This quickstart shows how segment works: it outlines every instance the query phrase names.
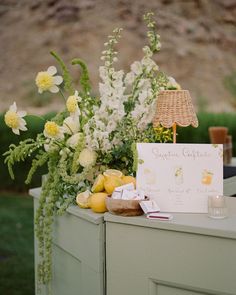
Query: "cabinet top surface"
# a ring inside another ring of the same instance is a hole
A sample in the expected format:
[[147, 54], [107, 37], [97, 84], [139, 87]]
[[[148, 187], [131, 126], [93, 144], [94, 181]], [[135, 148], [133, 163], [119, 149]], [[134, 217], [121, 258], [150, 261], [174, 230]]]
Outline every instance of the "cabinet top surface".
[[[103, 222], [104, 222], [104, 214], [96, 213], [93, 212], [89, 209], [82, 209], [77, 206], [72, 205], [67, 208], [67, 213], [71, 214], [78, 217], [86, 220], [92, 223], [99, 224]], [[34, 197], [34, 198], [39, 199], [41, 192], [41, 188], [33, 188], [35, 189], [30, 189], [29, 194]]]
[[210, 235], [208, 236], [222, 237], [236, 239], [236, 198], [232, 197], [228, 197], [227, 200], [228, 213], [228, 217], [224, 219], [215, 219], [209, 218], [207, 214], [199, 214], [177, 213], [173, 213], [173, 219], [169, 221], [150, 220], [145, 217], [146, 216], [125, 217], [109, 214], [111, 213], [105, 213], [104, 218], [106, 222], [125, 224], [129, 225], [160, 229], [173, 231], [186, 232], [195, 234]]

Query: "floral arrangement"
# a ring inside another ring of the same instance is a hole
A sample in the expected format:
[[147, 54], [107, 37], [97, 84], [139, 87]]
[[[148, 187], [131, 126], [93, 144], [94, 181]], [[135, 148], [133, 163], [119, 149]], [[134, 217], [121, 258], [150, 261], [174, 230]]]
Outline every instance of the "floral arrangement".
[[[45, 181], [43, 181], [39, 205], [35, 218], [36, 232], [39, 244], [39, 254], [41, 259], [38, 268], [38, 283], [47, 285], [51, 278], [52, 240], [51, 233], [54, 214], [62, 214], [71, 203], [75, 202], [75, 196], [79, 193], [90, 190], [97, 175], [104, 172], [107, 168], [117, 169], [129, 175], [135, 175], [137, 160], [135, 147], [137, 142], [165, 142], [171, 140], [171, 130], [160, 127], [154, 128], [152, 122], [155, 112], [158, 93], [162, 90], [180, 88], [173, 78], [168, 76], [160, 70], [152, 55], [161, 49], [160, 37], [156, 32], [156, 25], [151, 12], [143, 16], [148, 28], [147, 35], [148, 45], [143, 48], [144, 55], [141, 61], [136, 61], [131, 64], [131, 71], [125, 74], [123, 70], [116, 70], [114, 65], [117, 60], [116, 44], [120, 38], [121, 29], [115, 29], [107, 41], [101, 58], [105, 64], [99, 68], [101, 82], [99, 86], [99, 97], [92, 97], [87, 66], [79, 59], [72, 60], [72, 64], [81, 66], [80, 90], [74, 89], [73, 82], [68, 70], [63, 61], [55, 52], [51, 52], [61, 68], [62, 76], [57, 75], [57, 70], [55, 66], [50, 66], [47, 70], [38, 73], [35, 80], [39, 93], [46, 91], [53, 93], [59, 93], [65, 101], [65, 109], [49, 121], [45, 122], [44, 129], [34, 140], [30, 138], [20, 142], [19, 145], [10, 145], [9, 149], [5, 154], [5, 162], [7, 163], [10, 175], [14, 179], [13, 164], [30, 156], [34, 157], [26, 182], [29, 183], [38, 167], [48, 164], [48, 173]], [[5, 115], [5, 121], [15, 134], [19, 134], [27, 129], [25, 120], [26, 112], [17, 110], [16, 103], [13, 103]]]

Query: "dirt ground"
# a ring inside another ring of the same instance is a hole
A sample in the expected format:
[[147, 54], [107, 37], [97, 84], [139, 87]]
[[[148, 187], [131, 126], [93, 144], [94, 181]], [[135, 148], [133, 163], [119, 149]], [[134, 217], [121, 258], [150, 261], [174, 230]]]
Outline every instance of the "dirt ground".
[[[234, 111], [232, 102], [236, 102], [236, 98], [225, 86], [225, 81], [236, 72], [236, 0], [230, 0], [114, 0], [74, 0], [70, 1], [60, 0], [20, 0], [0, 0], [0, 111], [5, 111], [14, 100], [23, 108], [32, 113], [44, 113], [50, 110], [56, 110], [62, 107], [64, 101], [57, 95], [47, 95], [42, 97], [38, 95], [34, 80], [38, 71], [44, 70], [50, 65], [56, 64], [48, 51], [53, 50], [57, 51], [68, 65], [74, 57], [79, 57], [88, 63], [90, 75], [94, 88], [94, 94], [97, 94], [98, 76], [98, 68], [101, 63], [100, 57], [106, 37], [116, 27], [123, 27], [122, 39], [118, 45], [119, 55], [118, 67], [128, 71], [130, 63], [141, 58], [145, 37], [145, 26], [142, 21], [142, 15], [146, 12], [151, 10], [155, 13], [162, 42], [162, 50], [156, 57], [157, 63], [165, 72], [174, 77], [185, 89], [189, 89], [196, 108], [215, 112], [224, 111]], [[76, 84], [79, 76], [79, 69], [70, 66]]]

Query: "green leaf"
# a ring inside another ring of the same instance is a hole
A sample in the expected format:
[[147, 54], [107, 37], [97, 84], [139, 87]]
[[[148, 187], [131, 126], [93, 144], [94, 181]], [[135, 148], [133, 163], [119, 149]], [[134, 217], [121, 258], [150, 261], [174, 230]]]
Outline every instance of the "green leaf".
[[68, 70], [63, 61], [56, 52], [52, 51], [50, 53], [58, 62], [61, 67], [63, 74], [64, 85], [64, 89], [69, 92], [70, 95], [74, 94], [74, 90], [75, 91], [72, 85], [72, 79], [70, 75]]
[[88, 71], [86, 64], [80, 59], [77, 58], [72, 60], [72, 65], [79, 65], [81, 67], [82, 71], [82, 73], [80, 79], [80, 83], [81, 85], [85, 96], [87, 96], [90, 91], [91, 91], [91, 87], [90, 82]]

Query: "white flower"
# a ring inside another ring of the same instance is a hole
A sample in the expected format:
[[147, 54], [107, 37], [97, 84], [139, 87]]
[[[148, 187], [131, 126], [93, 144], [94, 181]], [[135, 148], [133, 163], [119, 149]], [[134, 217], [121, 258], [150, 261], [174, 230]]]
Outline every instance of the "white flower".
[[148, 47], [150, 46], [144, 46], [143, 49], [144, 54], [148, 57], [152, 57], [153, 54], [150, 48]]
[[143, 91], [140, 92], [138, 98], [138, 99], [141, 105], [142, 104], [143, 104], [146, 99], [148, 96], [148, 91], [143, 90]]
[[143, 89], [141, 90], [146, 90], [150, 91], [151, 89], [151, 83], [149, 79], [140, 79], [139, 83], [138, 84], [139, 87]]
[[100, 66], [99, 69], [99, 74], [102, 80], [105, 81], [107, 79], [107, 75], [108, 75], [106, 67], [102, 66]]
[[59, 92], [59, 89], [57, 85], [60, 85], [63, 81], [62, 77], [58, 75], [57, 76], [53, 76], [57, 73], [57, 70], [55, 66], [51, 66], [46, 70], [48, 71], [42, 71], [37, 74], [35, 81], [38, 88], [38, 92], [41, 93], [48, 90], [53, 93], [55, 93]]
[[74, 95], [69, 96], [66, 102], [66, 106], [68, 111], [70, 114], [70, 116], [76, 117], [80, 115], [81, 114], [78, 104], [82, 99], [78, 94], [78, 91], [75, 91]]
[[26, 125], [26, 121], [22, 118], [27, 115], [25, 111], [17, 111], [17, 107], [15, 101], [9, 108], [4, 117], [5, 122], [8, 127], [12, 128], [13, 133], [17, 134], [18, 135], [20, 134], [19, 130], [25, 131], [27, 130]]
[[67, 146], [73, 148], [71, 149], [75, 149], [79, 143], [80, 142], [84, 140], [84, 138], [83, 133], [79, 132], [74, 134], [66, 141], [66, 144]]
[[54, 122], [53, 121], [49, 121], [45, 124], [44, 128], [44, 132], [43, 132], [45, 137], [52, 139], [57, 139], [59, 140], [64, 138], [64, 128], [58, 125]]
[[157, 71], [158, 69], [158, 67], [156, 63], [150, 58], [145, 56], [142, 60], [141, 62], [143, 66], [145, 66], [147, 71], [150, 72], [152, 70], [153, 70]]
[[169, 76], [168, 78], [169, 80], [167, 84], [167, 89], [173, 89], [173, 88], [177, 90], [180, 90], [181, 88], [181, 87], [176, 81], [173, 77]]
[[142, 72], [142, 65], [139, 61], [135, 61], [131, 66], [131, 70], [134, 74], [135, 72], [135, 75], [140, 75]]
[[69, 134], [73, 134], [77, 133], [80, 129], [80, 122], [78, 117], [72, 116], [74, 117], [70, 116], [66, 118], [65, 118], [63, 122], [63, 124], [64, 132]]
[[82, 150], [79, 156], [79, 157], [78, 161], [81, 166], [83, 167], [87, 167], [91, 165], [94, 165], [96, 162], [97, 156], [96, 152], [88, 148], [86, 148]]
[[130, 85], [134, 82], [135, 78], [135, 74], [132, 72], [128, 72], [130, 73], [127, 73], [124, 81], [126, 85]]

